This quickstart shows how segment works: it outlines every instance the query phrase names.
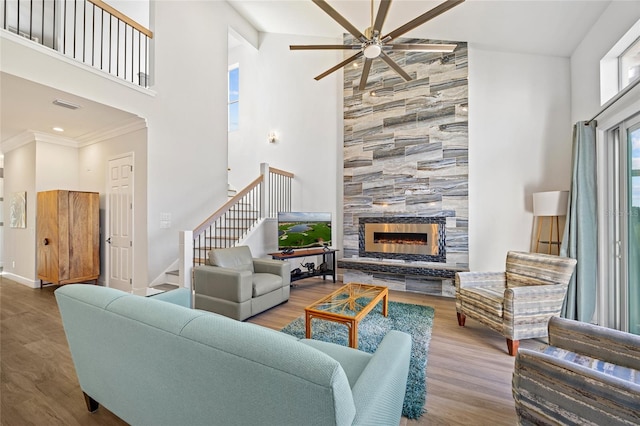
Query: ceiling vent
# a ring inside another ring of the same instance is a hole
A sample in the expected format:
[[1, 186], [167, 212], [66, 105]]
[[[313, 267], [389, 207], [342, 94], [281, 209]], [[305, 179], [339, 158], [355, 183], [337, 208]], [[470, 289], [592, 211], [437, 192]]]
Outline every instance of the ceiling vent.
[[52, 104], [62, 107], [74, 110], [75, 110], [81, 107], [80, 106], [64, 100], [59, 99], [55, 99]]

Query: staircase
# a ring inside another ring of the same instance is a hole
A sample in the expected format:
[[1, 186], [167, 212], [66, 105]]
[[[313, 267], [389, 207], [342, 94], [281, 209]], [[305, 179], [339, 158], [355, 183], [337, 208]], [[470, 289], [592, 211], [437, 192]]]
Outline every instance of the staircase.
[[236, 194], [218, 210], [192, 231], [182, 231], [180, 237], [180, 252], [178, 282], [180, 286], [191, 288], [192, 268], [196, 266], [205, 264], [209, 251], [215, 248], [221, 248], [234, 247], [240, 242], [265, 218], [275, 218], [278, 211], [291, 211], [291, 185], [294, 174], [270, 167], [267, 163], [262, 163], [260, 176]]
[[261, 214], [259, 207], [254, 207], [252, 204], [242, 200], [236, 200], [234, 196], [228, 201], [233, 204], [227, 212], [216, 222], [217, 226], [209, 231], [203, 231], [202, 238], [197, 238], [194, 233], [194, 264], [204, 264], [210, 250], [214, 248], [223, 248], [236, 246], [263, 217]]

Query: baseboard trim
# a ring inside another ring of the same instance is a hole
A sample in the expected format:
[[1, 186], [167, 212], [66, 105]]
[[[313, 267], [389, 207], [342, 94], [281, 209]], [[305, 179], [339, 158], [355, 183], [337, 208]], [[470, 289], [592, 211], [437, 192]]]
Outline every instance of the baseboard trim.
[[34, 281], [24, 277], [10, 273], [6, 271], [3, 271], [1, 275], [1, 276], [16, 282], [23, 285], [27, 286], [31, 288], [39, 288], [40, 286], [39, 280]]

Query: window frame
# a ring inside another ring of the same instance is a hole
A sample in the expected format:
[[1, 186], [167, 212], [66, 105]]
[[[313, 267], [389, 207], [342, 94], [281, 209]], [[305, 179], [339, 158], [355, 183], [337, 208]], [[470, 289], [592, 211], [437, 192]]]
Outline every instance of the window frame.
[[[623, 66], [623, 62], [625, 59], [625, 55], [627, 55], [630, 51], [637, 50], [640, 56], [640, 35], [623, 50], [617, 58], [618, 66], [618, 91], [621, 91], [635, 80], [640, 78], [640, 75], [633, 79], [629, 79], [628, 76], [624, 76], [625, 72], [628, 72], [628, 68]], [[640, 58], [636, 66], [640, 67]]]
[[[228, 132], [231, 132], [239, 130], [240, 124], [240, 64], [236, 62], [235, 64], [229, 65], [227, 75], [227, 103], [228, 125]], [[232, 100], [232, 72], [237, 71], [237, 88], [236, 86], [237, 96]], [[235, 113], [237, 121], [236, 124], [232, 122], [233, 113], [232, 108], [236, 109]]]

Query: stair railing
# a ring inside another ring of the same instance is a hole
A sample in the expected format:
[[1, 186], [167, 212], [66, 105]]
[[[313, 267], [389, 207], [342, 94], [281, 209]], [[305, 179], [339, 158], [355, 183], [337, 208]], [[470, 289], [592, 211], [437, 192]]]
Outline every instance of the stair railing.
[[268, 163], [262, 163], [260, 176], [253, 181], [227, 202], [192, 231], [181, 231], [180, 238], [179, 281], [181, 286], [191, 288], [192, 268], [199, 265], [205, 264], [209, 251], [215, 248], [233, 247], [243, 238], [264, 218], [275, 218], [278, 211], [291, 211], [291, 189], [293, 174], [285, 171], [269, 167]]
[[142, 87], [149, 87], [149, 60], [150, 42], [154, 34], [148, 29], [101, 0], [0, 0], [0, 17], [3, 29], [59, 52], [74, 59]]

